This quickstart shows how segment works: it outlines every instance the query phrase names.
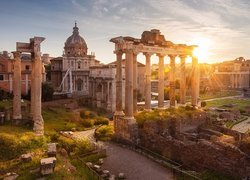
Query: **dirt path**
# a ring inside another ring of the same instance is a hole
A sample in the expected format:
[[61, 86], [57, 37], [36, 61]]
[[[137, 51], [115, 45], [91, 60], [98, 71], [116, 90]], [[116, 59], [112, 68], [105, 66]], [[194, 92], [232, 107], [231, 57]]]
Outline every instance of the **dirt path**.
[[248, 119], [237, 124], [232, 127], [232, 130], [235, 130], [241, 132], [242, 133], [246, 133], [249, 129], [250, 131], [250, 117], [248, 117]]

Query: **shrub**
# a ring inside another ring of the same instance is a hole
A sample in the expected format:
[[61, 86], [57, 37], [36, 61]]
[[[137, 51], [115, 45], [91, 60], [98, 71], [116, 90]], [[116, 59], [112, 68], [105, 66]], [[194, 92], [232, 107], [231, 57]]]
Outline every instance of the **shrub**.
[[93, 121], [95, 120], [92, 119], [86, 119], [82, 120], [83, 125], [85, 128], [89, 128], [93, 127], [94, 123]]
[[45, 83], [42, 83], [42, 101], [48, 101], [53, 100], [53, 96], [54, 90], [52, 84], [47, 82], [43, 82]]
[[91, 111], [85, 110], [81, 110], [80, 113], [80, 117], [84, 119], [87, 118], [94, 118], [96, 116], [95, 113], [94, 113]]
[[105, 140], [103, 141], [109, 140], [111, 139], [114, 133], [114, 130], [112, 126], [109, 126], [106, 125], [102, 126], [96, 129], [95, 133], [95, 137], [100, 140]]
[[109, 119], [108, 119], [104, 117], [98, 116], [94, 122], [94, 125], [108, 125], [109, 123]]
[[5, 133], [1, 133], [0, 136], [0, 159], [3, 160], [7, 160], [15, 158], [21, 155], [22, 154], [37, 148], [43, 147], [46, 143], [46, 139], [43, 137], [38, 137], [36, 136], [32, 133], [25, 133], [21, 135], [17, 136]]
[[59, 136], [58, 141], [58, 143], [59, 147], [63, 148], [69, 153], [73, 152], [76, 147], [76, 144], [74, 140], [63, 136]]
[[205, 107], [207, 105], [206, 101], [202, 101], [201, 103], [201, 107]]
[[94, 150], [94, 148], [88, 139], [80, 139], [75, 141], [76, 143], [76, 147], [74, 153], [78, 155], [84, 154]]

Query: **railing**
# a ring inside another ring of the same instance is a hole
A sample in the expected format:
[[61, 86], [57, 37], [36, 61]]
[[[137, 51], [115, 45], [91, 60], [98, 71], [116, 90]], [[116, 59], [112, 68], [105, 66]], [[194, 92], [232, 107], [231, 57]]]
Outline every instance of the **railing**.
[[90, 167], [87, 165], [86, 166], [86, 162], [85, 162], [81, 159], [78, 157], [78, 160], [81, 161], [81, 162], [86, 170], [87, 170], [91, 177], [91, 179], [89, 180], [103, 180], [103, 178], [95, 171]]
[[133, 143], [128, 142], [124, 142], [118, 141], [120, 142], [114, 141], [119, 144], [117, 145], [122, 145], [130, 149], [139, 153], [156, 162], [161, 164], [162, 165], [171, 169], [173, 174], [174, 179], [191, 179], [200, 180], [202, 179], [192, 173], [189, 172], [189, 171], [182, 169], [182, 165], [176, 162], [161, 155], [150, 150], [146, 148]]

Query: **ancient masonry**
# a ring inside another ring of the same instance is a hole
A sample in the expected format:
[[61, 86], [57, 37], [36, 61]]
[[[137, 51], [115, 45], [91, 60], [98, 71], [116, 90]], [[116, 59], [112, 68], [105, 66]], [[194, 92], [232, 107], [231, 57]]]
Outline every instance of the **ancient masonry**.
[[[137, 88], [137, 69], [135, 65], [137, 61], [137, 55], [142, 52], [146, 58], [146, 71], [145, 78], [146, 76], [145, 99], [145, 110], [151, 110], [151, 78], [150, 57], [155, 53], [159, 58], [159, 69], [158, 73], [159, 78], [158, 87], [158, 109], [164, 109], [164, 56], [170, 56], [170, 106], [174, 108], [176, 104], [175, 97], [175, 60], [177, 56], [181, 59], [181, 65], [182, 71], [180, 86], [180, 100], [181, 104], [185, 104], [186, 87], [185, 76], [185, 60], [187, 56], [192, 57], [192, 87], [191, 102], [192, 106], [198, 106], [199, 88], [199, 78], [198, 59], [192, 55], [193, 50], [198, 46], [188, 46], [184, 44], [175, 44], [170, 41], [165, 40], [164, 34], [162, 36], [159, 30], [154, 29], [152, 30], [143, 32], [140, 39], [129, 37], [124, 37], [122, 36], [113, 38], [109, 41], [115, 43], [115, 53], [117, 58], [116, 61], [117, 65], [116, 68], [116, 109], [114, 117], [115, 123], [115, 129], [116, 137], [126, 140], [132, 141], [136, 141], [137, 137], [137, 125], [134, 116], [137, 110], [137, 94], [136, 96]], [[122, 56], [125, 52], [126, 57], [125, 70], [125, 115], [122, 108], [122, 65], [121, 67]]]
[[26, 53], [31, 53], [32, 63], [32, 69], [31, 92], [31, 116], [34, 123], [34, 127], [33, 128], [36, 134], [39, 135], [43, 135], [44, 131], [44, 126], [43, 119], [41, 113], [41, 94], [42, 72], [42, 67], [43, 69], [41, 57], [40, 46], [41, 42], [45, 40], [45, 38], [41, 37], [35, 37], [30, 39], [30, 43], [23, 43], [17, 42], [16, 46], [16, 50], [17, 51], [13, 52], [14, 58], [14, 66], [13, 89], [13, 96], [14, 94], [13, 103], [13, 119], [15, 124], [17, 124], [21, 123], [22, 116], [21, 113], [21, 61], [20, 57], [21, 53], [25, 52]]

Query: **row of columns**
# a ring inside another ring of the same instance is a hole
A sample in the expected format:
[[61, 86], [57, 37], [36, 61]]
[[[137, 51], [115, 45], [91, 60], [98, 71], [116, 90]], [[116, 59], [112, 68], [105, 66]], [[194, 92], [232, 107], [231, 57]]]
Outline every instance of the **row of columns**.
[[[125, 117], [132, 119], [135, 112], [137, 112], [137, 53], [130, 49], [125, 51], [126, 58], [125, 65]], [[124, 115], [122, 110], [122, 57], [123, 51], [116, 51], [117, 60], [116, 63], [116, 110], [115, 115], [118, 116]], [[145, 75], [146, 79], [145, 86], [145, 109], [150, 111], [151, 107], [151, 65], [150, 58], [153, 53], [144, 53], [146, 60], [146, 70]], [[196, 57], [192, 57], [192, 97], [191, 104], [196, 107], [198, 103], [199, 89], [199, 78], [198, 61]], [[164, 54], [156, 54], [159, 58], [158, 83], [158, 108], [164, 108]], [[175, 96], [175, 61], [176, 55], [169, 55], [170, 59], [170, 107], [174, 107], [176, 105]], [[181, 60], [181, 69], [180, 92], [180, 103], [185, 105], [186, 101], [186, 85], [185, 62], [186, 56], [182, 55], [183, 56], [179, 56]]]

